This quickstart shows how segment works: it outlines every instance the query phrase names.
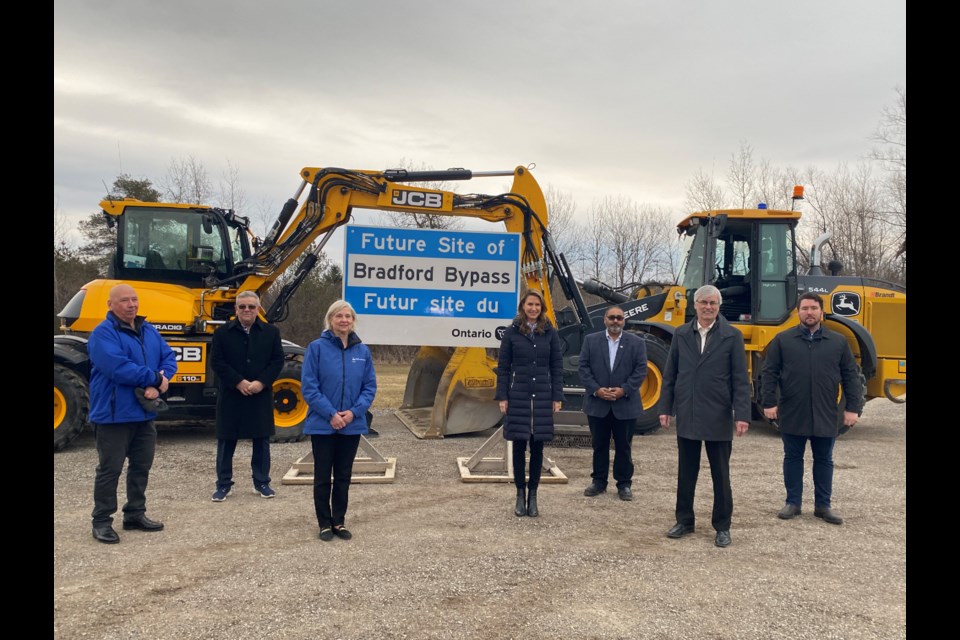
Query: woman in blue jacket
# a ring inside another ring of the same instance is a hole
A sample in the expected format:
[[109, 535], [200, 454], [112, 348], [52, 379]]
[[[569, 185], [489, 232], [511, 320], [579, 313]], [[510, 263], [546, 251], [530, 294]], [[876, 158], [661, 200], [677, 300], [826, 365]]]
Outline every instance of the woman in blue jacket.
[[[518, 306], [518, 314], [502, 339], [498, 361], [496, 398], [505, 417], [503, 434], [505, 439], [513, 441], [513, 467], [517, 493], [515, 515], [538, 517], [537, 491], [542, 469], [544, 442], [552, 440], [554, 433], [553, 414], [560, 410], [562, 398], [562, 349], [558, 334], [547, 316], [545, 301], [541, 292], [532, 289], [525, 291]], [[530, 446], [529, 486], [525, 481], [525, 454], [528, 441]], [[528, 492], [525, 500], [525, 487]]]
[[314, 461], [314, 500], [321, 540], [328, 541], [336, 536], [348, 541], [353, 535], [344, 525], [353, 465], [361, 435], [368, 433], [366, 414], [373, 401], [376, 390], [376, 378], [370, 351], [355, 332], [356, 314], [351, 305], [342, 299], [329, 306], [325, 319], [326, 330], [308, 346], [303, 366], [301, 380], [303, 395], [309, 408], [303, 433], [310, 434]]

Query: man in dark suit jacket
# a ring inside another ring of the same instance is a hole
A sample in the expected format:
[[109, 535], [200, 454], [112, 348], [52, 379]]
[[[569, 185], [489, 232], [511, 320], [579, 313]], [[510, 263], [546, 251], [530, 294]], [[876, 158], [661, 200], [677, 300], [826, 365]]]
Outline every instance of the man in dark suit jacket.
[[718, 314], [722, 296], [716, 287], [706, 284], [693, 294], [697, 318], [677, 329], [669, 351], [659, 404], [660, 424], [666, 430], [671, 416], [676, 416], [678, 451], [678, 481], [676, 507], [676, 524], [667, 533], [668, 537], [679, 538], [694, 531], [694, 496], [700, 465], [702, 443], [706, 450], [710, 465], [714, 492], [712, 523], [716, 531], [715, 544], [720, 547], [727, 547], [731, 541], [729, 532], [733, 507], [729, 471], [733, 432], [740, 436], [747, 432], [751, 415], [750, 387], [742, 333]]
[[587, 335], [584, 341], [579, 360], [579, 377], [585, 389], [583, 411], [587, 415], [592, 438], [593, 460], [592, 483], [583, 492], [590, 498], [606, 491], [609, 468], [609, 443], [612, 435], [615, 447], [613, 473], [621, 500], [633, 500], [631, 487], [634, 470], [631, 454], [632, 432], [637, 419], [643, 411], [639, 390], [646, 377], [647, 364], [646, 349], [643, 339], [631, 333], [623, 331], [624, 313], [620, 307], [611, 307], [605, 312], [604, 321], [607, 331]]
[[252, 441], [251, 467], [254, 491], [264, 498], [273, 498], [276, 492], [270, 487], [270, 459], [269, 438], [274, 435], [273, 396], [272, 385], [282, 371], [284, 356], [279, 329], [258, 319], [259, 297], [253, 291], [241, 291], [236, 298], [236, 318], [217, 329], [213, 336], [211, 348], [211, 366], [217, 377], [218, 387], [216, 433], [218, 441], [216, 462], [217, 478], [216, 489], [212, 497], [213, 502], [223, 502], [230, 493], [233, 484], [232, 473], [232, 461], [238, 439], [249, 437]]

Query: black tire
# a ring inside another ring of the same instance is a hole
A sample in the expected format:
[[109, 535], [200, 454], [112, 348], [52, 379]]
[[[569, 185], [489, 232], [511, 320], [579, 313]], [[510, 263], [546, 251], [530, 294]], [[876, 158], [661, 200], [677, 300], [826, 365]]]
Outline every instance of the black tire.
[[54, 451], [60, 451], [80, 435], [86, 422], [89, 410], [89, 393], [87, 381], [82, 375], [60, 364], [54, 364]]
[[275, 435], [271, 438], [271, 442], [278, 443], [302, 441], [305, 437], [303, 431], [307, 414], [307, 405], [303, 397], [301, 383], [302, 363], [294, 359], [286, 360], [279, 376], [273, 384], [273, 392]]
[[644, 339], [647, 353], [647, 377], [640, 389], [640, 393], [644, 411], [634, 427], [634, 435], [651, 435], [660, 430], [659, 416], [657, 409], [663, 382], [663, 374], [665, 370], [669, 349], [669, 344], [658, 337], [648, 333], [637, 333], [640, 337]]
[[[841, 385], [839, 390], [838, 403], [838, 414], [837, 418], [838, 430], [838, 434], [842, 435], [849, 431], [850, 427], [843, 424], [844, 408], [846, 404], [845, 394]], [[857, 372], [861, 385], [861, 412], [866, 400], [866, 389], [867, 383], [866, 378], [858, 364]]]

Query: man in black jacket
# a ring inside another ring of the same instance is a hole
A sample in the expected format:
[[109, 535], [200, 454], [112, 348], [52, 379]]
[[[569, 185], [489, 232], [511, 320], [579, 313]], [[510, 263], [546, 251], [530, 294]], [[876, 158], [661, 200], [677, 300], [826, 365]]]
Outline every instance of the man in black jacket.
[[276, 327], [263, 322], [258, 318], [259, 298], [252, 290], [238, 293], [236, 301], [236, 318], [221, 327], [214, 333], [211, 348], [211, 366], [217, 377], [218, 386], [216, 431], [218, 441], [216, 462], [217, 478], [216, 489], [212, 496], [214, 502], [223, 502], [232, 490], [232, 461], [238, 439], [249, 438], [253, 441], [251, 463], [254, 491], [264, 498], [274, 498], [275, 492], [270, 486], [270, 458], [269, 439], [274, 433], [273, 402], [272, 386], [282, 370], [284, 357], [280, 334]]
[[696, 484], [699, 472], [702, 442], [709, 459], [714, 492], [712, 523], [716, 531], [715, 544], [724, 548], [731, 543], [730, 528], [733, 505], [729, 473], [729, 465], [734, 430], [739, 437], [748, 431], [751, 414], [750, 385], [747, 371], [743, 335], [737, 328], [730, 325], [718, 312], [723, 297], [715, 286], [705, 285], [693, 294], [697, 318], [677, 329], [669, 351], [659, 404], [660, 424], [665, 429], [669, 427], [670, 416], [676, 416], [678, 451], [678, 479], [676, 509], [676, 523], [667, 533], [668, 537], [679, 538], [694, 531], [695, 516], [693, 507]]
[[[834, 445], [839, 432], [839, 410], [843, 409], [842, 423], [848, 427], [854, 425], [862, 408], [862, 387], [857, 365], [847, 340], [841, 335], [822, 326], [823, 300], [816, 294], [808, 292], [800, 296], [797, 306], [800, 323], [796, 328], [777, 335], [768, 347], [762, 374], [762, 402], [765, 416], [770, 420], [778, 419], [784, 450], [783, 471], [787, 502], [777, 515], [782, 519], [791, 519], [801, 513], [804, 457], [807, 439], [811, 444], [815, 493], [814, 515], [829, 523], [839, 525], [844, 521], [831, 508]], [[845, 401], [843, 407], [837, 407], [838, 385], [842, 387]]]
[[611, 435], [615, 446], [613, 473], [620, 499], [628, 501], [633, 499], [631, 486], [634, 469], [631, 453], [633, 429], [637, 419], [644, 411], [638, 390], [646, 378], [647, 363], [645, 342], [639, 336], [623, 331], [624, 313], [620, 307], [611, 307], [605, 311], [604, 320], [606, 331], [586, 335], [579, 359], [579, 377], [585, 389], [583, 411], [587, 415], [592, 438], [593, 456], [592, 483], [584, 491], [585, 496], [592, 497], [606, 491], [609, 471], [609, 452]]

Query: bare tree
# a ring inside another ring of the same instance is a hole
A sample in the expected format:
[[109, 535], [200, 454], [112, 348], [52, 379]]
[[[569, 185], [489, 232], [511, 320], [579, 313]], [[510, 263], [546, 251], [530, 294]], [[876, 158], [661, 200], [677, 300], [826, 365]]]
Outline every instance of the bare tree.
[[228, 158], [227, 163], [227, 169], [222, 173], [218, 191], [219, 206], [239, 212], [245, 210], [246, 200], [246, 195], [240, 183], [240, 178], [239, 167], [232, 164]]
[[577, 249], [576, 235], [575, 231], [576, 227], [574, 217], [576, 209], [576, 203], [571, 194], [560, 190], [549, 184], [544, 194], [547, 205], [548, 217], [547, 224], [558, 250], [567, 255], [568, 259], [572, 260]]
[[201, 204], [208, 203], [212, 196], [213, 188], [204, 164], [193, 156], [172, 159], [165, 176], [160, 183], [165, 198], [174, 203], [184, 203]]
[[906, 90], [896, 87], [897, 98], [894, 105], [885, 107], [881, 113], [881, 119], [872, 137], [879, 146], [875, 147], [871, 155], [890, 173], [886, 184], [887, 205], [883, 212], [884, 219], [896, 229], [897, 257], [903, 261], [903, 268], [905, 271], [906, 234]]
[[688, 211], [704, 211], [724, 208], [724, 193], [722, 188], [715, 180], [713, 176], [705, 173], [702, 169], [698, 169], [694, 176], [685, 184], [685, 206]]
[[732, 193], [736, 208], [747, 208], [754, 191], [755, 168], [753, 161], [753, 148], [745, 141], [741, 140], [739, 151], [731, 156], [728, 170], [727, 181]]
[[600, 279], [604, 279], [609, 257], [607, 246], [607, 234], [605, 227], [612, 222], [607, 213], [607, 206], [602, 202], [594, 205], [590, 221], [578, 226], [578, 236], [582, 238], [582, 247], [581, 258], [585, 266], [583, 270], [585, 276]]

